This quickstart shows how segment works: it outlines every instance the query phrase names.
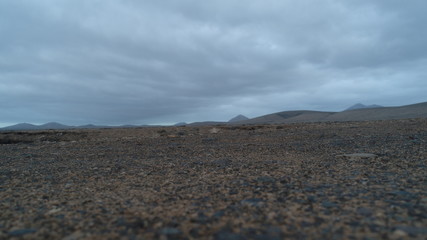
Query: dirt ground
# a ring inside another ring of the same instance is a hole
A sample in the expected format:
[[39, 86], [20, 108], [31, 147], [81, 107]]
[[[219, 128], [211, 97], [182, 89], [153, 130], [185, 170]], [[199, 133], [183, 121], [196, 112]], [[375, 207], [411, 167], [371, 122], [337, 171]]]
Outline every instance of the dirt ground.
[[427, 239], [427, 119], [385, 121], [239, 126], [174, 127], [152, 128], [36, 131], [20, 132], [0, 132], [0, 239], [231, 239]]

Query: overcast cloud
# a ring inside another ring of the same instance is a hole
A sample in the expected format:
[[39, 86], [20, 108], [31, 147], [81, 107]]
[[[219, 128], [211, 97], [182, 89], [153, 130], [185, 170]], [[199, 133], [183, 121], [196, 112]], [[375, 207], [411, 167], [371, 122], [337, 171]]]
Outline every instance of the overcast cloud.
[[274, 112], [299, 109], [340, 111], [358, 102], [391, 106], [427, 101], [427, 13], [427, 0], [400, 1], [394, 0], [327, 0], [323, 1], [311, 0], [223, 0], [209, 1], [187, 0], [36, 0], [0, 0], [0, 126], [19, 122], [42, 123], [54, 121], [72, 125], [87, 124], [148, 124], [186, 122], [205, 120], [227, 120], [238, 114], [253, 117]]

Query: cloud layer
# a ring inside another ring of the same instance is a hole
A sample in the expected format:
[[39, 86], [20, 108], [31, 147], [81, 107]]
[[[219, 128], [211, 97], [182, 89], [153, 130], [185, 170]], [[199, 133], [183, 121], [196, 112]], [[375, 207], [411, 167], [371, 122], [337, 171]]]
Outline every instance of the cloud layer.
[[341, 110], [357, 102], [386, 105], [400, 105], [426, 101], [427, 83], [427, 33], [425, 29], [427, 2], [422, 0], [406, 1], [347, 1], [329, 0], [320, 2], [314, 0], [292, 1], [267, 0], [257, 1], [222, 0], [205, 2], [191, 0], [139, 1], [135, 0], [115, 1], [111, 0], [75, 1], [60, 0], [20, 1], [5, 0], [0, 3], [0, 123], [32, 122], [37, 123], [56, 121], [68, 124], [124, 124], [171, 123], [180, 121], [225, 120], [241, 113], [251, 117], [272, 112], [296, 109]]

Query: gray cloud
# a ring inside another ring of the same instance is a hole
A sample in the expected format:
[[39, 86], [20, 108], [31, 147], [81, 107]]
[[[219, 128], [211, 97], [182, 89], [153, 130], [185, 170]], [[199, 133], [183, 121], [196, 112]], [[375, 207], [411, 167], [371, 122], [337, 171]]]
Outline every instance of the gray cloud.
[[340, 110], [356, 102], [373, 103], [385, 105], [399, 105], [425, 101], [426, 84], [427, 34], [424, 30], [427, 20], [423, 10], [427, 8], [425, 1], [417, 0], [403, 3], [399, 1], [323, 1], [321, 5], [315, 0], [293, 1], [217, 1], [203, 2], [191, 0], [179, 1], [79, 1], [54, 0], [24, 1], [0, 1], [0, 104], [1, 116], [0, 123], [57, 121], [69, 124], [95, 123], [100, 124], [134, 124], [208, 120], [226, 120], [240, 113], [253, 117], [261, 114], [292, 109]]

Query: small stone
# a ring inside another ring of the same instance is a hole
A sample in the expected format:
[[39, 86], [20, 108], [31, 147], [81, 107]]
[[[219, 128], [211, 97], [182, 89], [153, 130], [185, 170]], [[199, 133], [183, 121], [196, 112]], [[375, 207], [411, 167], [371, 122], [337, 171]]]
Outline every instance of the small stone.
[[399, 229], [398, 229], [394, 231], [391, 236], [392, 239], [398, 239], [407, 237], [409, 235], [406, 232]]
[[346, 154], [338, 155], [335, 157], [343, 158], [351, 160], [366, 159], [373, 159], [377, 158], [377, 155], [369, 153], [353, 153], [351, 154]]
[[333, 202], [325, 201], [323, 203], [322, 201], [322, 206], [326, 208], [333, 208], [338, 207], [338, 204]]
[[403, 190], [399, 191], [392, 191], [387, 193], [390, 195], [391, 195], [402, 198], [412, 199], [416, 196], [415, 195], [409, 192], [405, 191], [401, 191]]
[[221, 131], [217, 128], [213, 128], [209, 130], [210, 133], [215, 134], [219, 133]]
[[245, 237], [239, 234], [231, 232], [232, 231], [226, 230], [222, 230], [218, 232], [217, 232], [214, 237], [215, 240], [241, 240], [246, 239]]
[[361, 207], [360, 206], [357, 210], [357, 213], [363, 216], [367, 217], [372, 215], [372, 210], [367, 208]]
[[47, 215], [54, 214], [61, 211], [61, 209], [59, 208], [55, 208], [53, 209], [52, 209], [46, 213], [49, 214]]
[[395, 229], [403, 231], [408, 234], [412, 236], [414, 236], [420, 234], [427, 234], [427, 228], [422, 228], [411, 226], [399, 226]]
[[229, 191], [229, 195], [235, 195], [239, 193], [240, 192], [236, 189], [230, 189]]
[[272, 226], [273, 227], [268, 227], [267, 232], [267, 236], [269, 236], [265, 239], [282, 239], [282, 237], [281, 237], [283, 233], [282, 232], [281, 228]]
[[203, 212], [199, 212], [196, 216], [196, 217], [193, 218], [192, 221], [195, 222], [202, 224], [206, 224], [209, 220], [209, 217], [204, 214]]
[[232, 162], [230, 159], [218, 159], [213, 161], [212, 160], [212, 165], [214, 165], [219, 168], [224, 168], [230, 166]]
[[263, 200], [259, 198], [252, 198], [250, 199], [245, 199], [241, 201], [241, 204], [246, 205], [260, 207], [258, 206], [262, 206], [263, 202]]
[[24, 235], [34, 233], [38, 231], [35, 229], [17, 229], [19, 230], [15, 230], [8, 233], [10, 237], [11, 236], [22, 236]]
[[189, 234], [194, 238], [199, 238], [200, 236], [200, 230], [197, 228], [192, 228], [191, 230], [190, 228]]
[[63, 238], [62, 240], [76, 240], [81, 239], [84, 235], [81, 231], [77, 231]]
[[160, 231], [160, 234], [165, 235], [176, 235], [181, 234], [181, 231], [179, 229], [170, 227], [164, 227], [166, 228], [162, 228]]
[[317, 200], [316, 196], [310, 195], [308, 197], [307, 195], [307, 200], [312, 203], [315, 203]]
[[203, 138], [202, 141], [204, 143], [212, 143], [218, 141], [218, 139], [216, 138]]
[[220, 210], [216, 212], [211, 216], [214, 218], [220, 218], [225, 215], [225, 211], [224, 210]]
[[266, 183], [275, 183], [276, 181], [276, 179], [272, 177], [266, 176], [260, 176], [262, 177], [258, 177], [256, 180], [257, 182]]

